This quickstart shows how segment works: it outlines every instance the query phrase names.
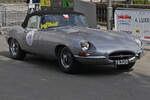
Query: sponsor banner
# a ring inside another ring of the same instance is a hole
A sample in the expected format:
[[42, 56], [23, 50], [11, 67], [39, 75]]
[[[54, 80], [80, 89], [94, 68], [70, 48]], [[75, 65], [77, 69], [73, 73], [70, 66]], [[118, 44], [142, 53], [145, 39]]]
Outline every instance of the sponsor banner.
[[55, 8], [62, 8], [62, 0], [51, 0], [51, 4], [52, 6], [50, 7]]
[[63, 2], [62, 3], [62, 7], [65, 8], [74, 8], [74, 0], [62, 0]]
[[117, 31], [121, 31], [126, 32], [132, 34], [138, 38], [145, 41], [149, 41], [150, 43], [150, 10], [146, 9], [117, 9], [115, 12], [115, 30]]
[[51, 0], [41, 0], [41, 4], [40, 2], [41, 7], [51, 7]]
[[74, 6], [74, 0], [41, 0], [40, 4], [42, 8], [46, 9], [44, 8], [48, 9], [46, 8], [58, 8], [59, 10], [59, 8], [63, 9], [64, 7], [64, 10], [67, 9], [73, 10]]

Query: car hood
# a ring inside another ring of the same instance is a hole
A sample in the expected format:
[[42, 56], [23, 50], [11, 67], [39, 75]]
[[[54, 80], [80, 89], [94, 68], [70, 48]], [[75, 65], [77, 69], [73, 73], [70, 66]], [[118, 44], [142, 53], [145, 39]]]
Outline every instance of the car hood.
[[60, 33], [64, 33], [66, 35], [67, 33], [67, 37], [73, 40], [78, 41], [82, 41], [80, 40], [84, 41], [83, 40], [91, 42], [95, 47], [103, 51], [104, 50], [117, 50], [115, 49], [120, 50], [136, 50], [138, 49], [138, 45], [137, 44], [134, 40], [132, 36], [126, 33], [117, 32], [113, 31], [106, 31], [98, 29], [87, 28], [81, 27], [61, 27], [63, 28], [59, 28], [58, 30]]

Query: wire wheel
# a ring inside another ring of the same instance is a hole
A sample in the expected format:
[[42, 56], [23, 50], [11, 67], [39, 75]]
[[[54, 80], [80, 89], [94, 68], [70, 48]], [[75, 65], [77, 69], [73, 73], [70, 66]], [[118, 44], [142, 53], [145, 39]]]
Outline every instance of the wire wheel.
[[77, 67], [78, 66], [74, 66], [77, 65], [75, 60], [74, 59], [74, 58], [70, 50], [66, 47], [65, 47], [61, 49], [59, 55], [59, 62], [60, 68], [63, 72], [68, 73], [74, 73], [76, 71]]
[[17, 59], [20, 60], [24, 59], [25, 55], [25, 52], [22, 50], [21, 49], [19, 44], [16, 40], [12, 39], [11, 39], [9, 43], [9, 49], [10, 55], [13, 59]]
[[17, 41], [12, 40], [10, 44], [10, 54], [13, 56], [17, 56], [18, 51], [19, 47], [17, 43], [15, 42]]

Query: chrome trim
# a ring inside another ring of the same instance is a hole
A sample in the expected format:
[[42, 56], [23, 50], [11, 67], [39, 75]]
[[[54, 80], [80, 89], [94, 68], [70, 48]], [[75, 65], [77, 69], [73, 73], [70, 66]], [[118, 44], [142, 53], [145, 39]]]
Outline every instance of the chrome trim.
[[135, 57], [133, 57], [128, 60], [131, 62], [132, 62], [136, 60], [138, 58]]
[[75, 55], [73, 56], [77, 58], [81, 58], [94, 59], [106, 59], [108, 57], [104, 56], [82, 56]]

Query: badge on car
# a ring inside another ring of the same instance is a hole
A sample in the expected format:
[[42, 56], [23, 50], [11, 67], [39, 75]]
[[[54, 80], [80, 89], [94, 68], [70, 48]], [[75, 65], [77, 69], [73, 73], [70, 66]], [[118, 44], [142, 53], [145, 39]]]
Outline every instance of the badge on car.
[[129, 63], [129, 61], [127, 60], [115, 60], [115, 64], [118, 65], [128, 65]]

